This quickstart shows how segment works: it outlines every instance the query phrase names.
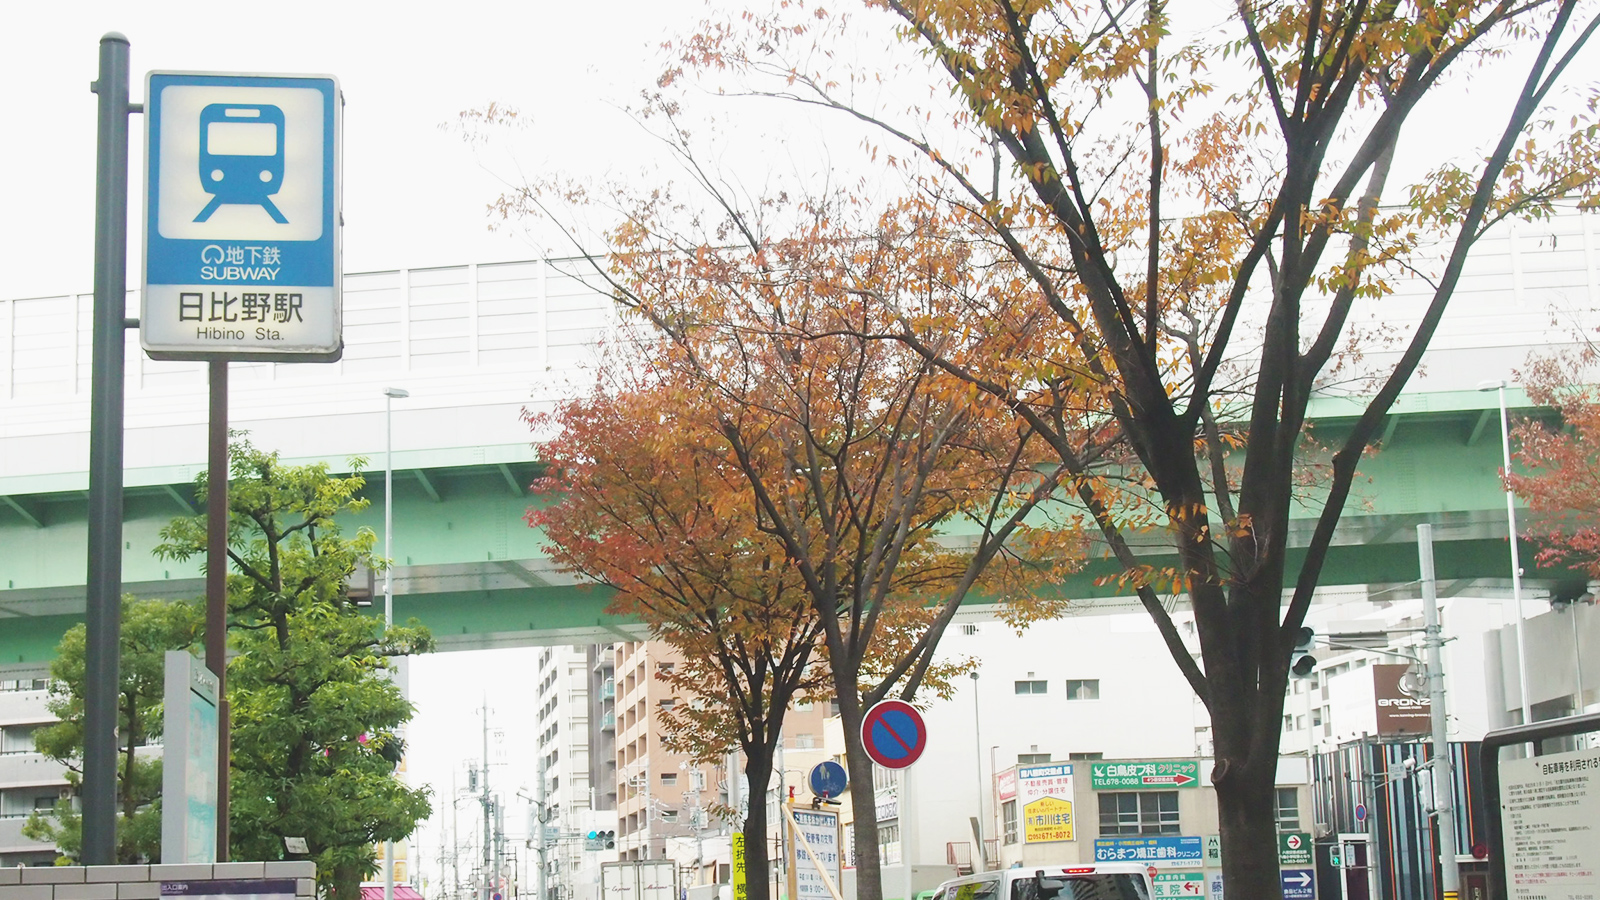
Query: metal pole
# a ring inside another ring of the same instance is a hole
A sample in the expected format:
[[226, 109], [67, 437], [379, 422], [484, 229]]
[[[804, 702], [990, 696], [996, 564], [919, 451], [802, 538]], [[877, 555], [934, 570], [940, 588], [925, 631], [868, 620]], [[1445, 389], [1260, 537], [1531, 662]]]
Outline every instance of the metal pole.
[[912, 765], [901, 769], [901, 787], [898, 799], [898, 813], [900, 817], [900, 832], [902, 864], [904, 871], [904, 900], [914, 900], [915, 895], [914, 880], [914, 868], [915, 818], [912, 808], [914, 788], [912, 778]]
[[1431, 525], [1424, 523], [1417, 526], [1419, 558], [1426, 638], [1433, 752], [1433, 789], [1439, 836], [1439, 863], [1444, 900], [1456, 900], [1459, 890], [1459, 873], [1453, 804], [1454, 788], [1450, 750], [1448, 738], [1442, 650], [1443, 640], [1437, 597]]
[[977, 849], [975, 871], [987, 871], [988, 865], [983, 837], [984, 831], [983, 824], [985, 820], [983, 798], [985, 794], [982, 767], [980, 702], [978, 694], [979, 684], [979, 674], [976, 670], [970, 673], [974, 692], [974, 731], [975, 771], [977, 782], [977, 810], [976, 829]]
[[483, 749], [483, 765], [481, 781], [482, 792], [481, 799], [483, 810], [483, 841], [482, 852], [483, 878], [480, 887], [480, 900], [490, 900], [492, 895], [493, 861], [493, 848], [494, 840], [492, 824], [492, 800], [489, 787], [489, 758], [488, 747], [487, 700], [485, 694], [483, 709], [482, 743]]
[[[1521, 567], [1520, 562], [1513, 490], [1508, 481], [1505, 488], [1512, 573], [1513, 601], [1516, 609], [1515, 630], [1517, 643], [1520, 701], [1522, 724], [1532, 724], [1532, 719], [1527, 670], [1527, 659], [1524, 620], [1525, 616], [1521, 593]], [[1497, 389], [1499, 405], [1504, 473], [1509, 477], [1511, 466], [1508, 419], [1506, 400], [1506, 382], [1501, 380]]]
[[[393, 505], [392, 482], [392, 399], [409, 396], [405, 390], [389, 388], [384, 390], [386, 435], [385, 452], [385, 484], [384, 555], [386, 561], [384, 583], [384, 619], [386, 631], [393, 627], [392, 558]], [[394, 900], [394, 843], [387, 840], [384, 845], [384, 900]]]
[[546, 756], [541, 750], [538, 763], [538, 783], [536, 793], [537, 798], [535, 819], [538, 874], [536, 880], [538, 900], [545, 900], [547, 895], [546, 868], [545, 814], [547, 794], [546, 782], [547, 772]]
[[82, 858], [86, 865], [109, 865], [116, 862], [116, 744], [122, 550], [124, 393], [130, 53], [127, 37], [111, 31], [100, 40], [98, 80], [90, 87], [98, 96], [94, 273], [90, 432], [90, 459], [86, 601], [85, 740], [83, 785]]
[[1587, 708], [1584, 699], [1584, 678], [1581, 651], [1580, 631], [1578, 619], [1581, 602], [1575, 598], [1569, 605], [1569, 609], [1572, 615], [1571, 630], [1573, 639], [1575, 672], [1575, 690], [1573, 714], [1578, 715], [1583, 714]]
[[208, 363], [209, 399], [207, 498], [206, 616], [205, 663], [218, 680], [219, 713], [217, 773], [217, 834], [216, 857], [220, 862], [229, 860], [230, 738], [230, 710], [226, 697], [226, 635], [229, 503], [228, 392], [229, 362], [214, 360]]

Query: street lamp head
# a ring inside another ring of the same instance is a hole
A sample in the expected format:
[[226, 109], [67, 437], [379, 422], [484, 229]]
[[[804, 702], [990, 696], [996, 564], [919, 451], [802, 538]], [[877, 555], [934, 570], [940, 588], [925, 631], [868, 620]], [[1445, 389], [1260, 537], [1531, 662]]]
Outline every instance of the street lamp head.
[[383, 392], [385, 396], [394, 399], [400, 399], [409, 397], [409, 392], [405, 389], [393, 387], [386, 387]]
[[1483, 392], [1498, 390], [1507, 386], [1507, 381], [1497, 379], [1495, 380], [1486, 380], [1481, 382], [1477, 385], [1476, 390]]

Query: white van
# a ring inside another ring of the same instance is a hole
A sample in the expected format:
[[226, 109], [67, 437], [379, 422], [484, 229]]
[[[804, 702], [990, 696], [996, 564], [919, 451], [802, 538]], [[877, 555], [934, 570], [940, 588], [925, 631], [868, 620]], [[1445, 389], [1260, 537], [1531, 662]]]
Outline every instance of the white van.
[[941, 883], [930, 900], [1151, 900], [1154, 893], [1147, 867], [1141, 864], [1121, 862], [1074, 865], [1038, 865], [972, 874]]

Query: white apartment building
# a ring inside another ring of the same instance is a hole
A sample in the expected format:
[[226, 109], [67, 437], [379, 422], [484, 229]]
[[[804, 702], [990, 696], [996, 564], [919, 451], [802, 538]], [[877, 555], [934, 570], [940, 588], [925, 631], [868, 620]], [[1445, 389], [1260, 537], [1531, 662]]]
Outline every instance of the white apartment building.
[[[542, 838], [545, 900], [596, 900], [599, 864], [616, 856], [587, 846], [588, 832], [616, 831], [614, 762], [613, 753], [615, 726], [613, 671], [609, 646], [554, 646], [541, 649], [537, 666], [536, 717], [538, 765], [544, 788], [537, 793], [545, 808]], [[538, 821], [529, 821], [529, 881], [522, 886], [524, 894], [536, 897], [541, 835]]]
[[41, 676], [16, 678], [0, 681], [0, 867], [23, 865], [50, 865], [58, 855], [53, 846], [29, 840], [22, 836], [22, 825], [34, 810], [52, 808], [59, 798], [69, 791], [63, 767], [34, 750], [33, 734], [37, 728], [55, 721], [47, 706], [47, 681]]

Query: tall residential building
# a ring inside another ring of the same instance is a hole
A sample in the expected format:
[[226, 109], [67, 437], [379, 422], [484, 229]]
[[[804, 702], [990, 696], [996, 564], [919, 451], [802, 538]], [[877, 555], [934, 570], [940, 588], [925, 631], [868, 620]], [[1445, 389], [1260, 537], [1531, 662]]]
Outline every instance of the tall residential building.
[[689, 884], [715, 879], [729, 860], [726, 828], [709, 814], [713, 807], [727, 802], [727, 785], [723, 767], [692, 765], [686, 756], [668, 751], [661, 738], [665, 731], [662, 715], [684, 701], [662, 676], [670, 674], [682, 659], [662, 641], [618, 643], [615, 654], [617, 732], [616, 741], [618, 852], [620, 860], [673, 859], [689, 872]]
[[[543, 834], [536, 828], [530, 830], [530, 844], [544, 847], [545, 900], [596, 900], [599, 863], [615, 859], [615, 851], [605, 852], [586, 845], [588, 832], [615, 831], [614, 723], [611, 654], [609, 646], [555, 646], [544, 648], [538, 657], [536, 702], [538, 767], [544, 782], [541, 795], [546, 809]], [[537, 893], [538, 852], [530, 858], [530, 872], [536, 881], [525, 886], [530, 894]]]
[[58, 855], [53, 846], [23, 838], [22, 828], [28, 816], [37, 809], [48, 809], [69, 792], [63, 766], [35, 751], [34, 733], [40, 727], [57, 721], [47, 708], [47, 680], [42, 677], [35, 678], [24, 673], [0, 682], [0, 868], [24, 865], [50, 865]]

